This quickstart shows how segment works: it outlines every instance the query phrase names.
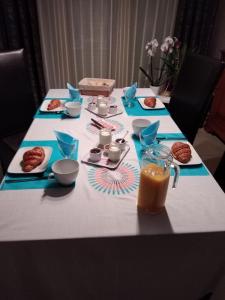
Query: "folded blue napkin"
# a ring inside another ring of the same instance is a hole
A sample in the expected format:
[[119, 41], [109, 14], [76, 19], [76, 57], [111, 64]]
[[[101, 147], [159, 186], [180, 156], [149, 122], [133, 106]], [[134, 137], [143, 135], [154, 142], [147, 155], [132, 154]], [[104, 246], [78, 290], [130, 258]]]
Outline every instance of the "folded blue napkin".
[[136, 94], [137, 87], [137, 83], [134, 83], [133, 85], [125, 89], [124, 94], [125, 97], [129, 99], [134, 99]]
[[160, 121], [157, 121], [151, 124], [147, 127], [141, 131], [141, 138], [146, 146], [153, 144], [156, 139], [157, 133], [160, 123]]
[[57, 131], [54, 131], [57, 139], [59, 148], [61, 151], [64, 157], [71, 158], [72, 158], [73, 153], [75, 152], [78, 141], [77, 139], [70, 135], [66, 133]]
[[80, 101], [81, 97], [79, 90], [75, 88], [69, 83], [67, 83], [67, 87], [69, 91], [70, 97], [72, 100], [76, 101]]

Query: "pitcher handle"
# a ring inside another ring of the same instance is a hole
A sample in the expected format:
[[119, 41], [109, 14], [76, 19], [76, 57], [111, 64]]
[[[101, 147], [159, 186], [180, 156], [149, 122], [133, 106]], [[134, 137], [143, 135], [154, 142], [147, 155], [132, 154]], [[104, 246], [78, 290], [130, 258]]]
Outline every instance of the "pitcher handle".
[[171, 166], [174, 170], [175, 172], [175, 174], [172, 187], [174, 190], [177, 186], [177, 185], [180, 173], [180, 168], [176, 163], [172, 163]]

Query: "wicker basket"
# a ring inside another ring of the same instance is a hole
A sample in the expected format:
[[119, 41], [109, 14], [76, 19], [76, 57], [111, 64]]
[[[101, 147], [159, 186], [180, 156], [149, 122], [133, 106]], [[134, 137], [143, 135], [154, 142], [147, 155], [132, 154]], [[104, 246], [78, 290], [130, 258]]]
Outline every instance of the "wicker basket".
[[110, 95], [115, 85], [115, 80], [111, 79], [91, 78], [83, 78], [79, 83], [79, 89], [82, 95], [87, 95], [96, 96], [101, 95], [106, 96], [106, 97]]

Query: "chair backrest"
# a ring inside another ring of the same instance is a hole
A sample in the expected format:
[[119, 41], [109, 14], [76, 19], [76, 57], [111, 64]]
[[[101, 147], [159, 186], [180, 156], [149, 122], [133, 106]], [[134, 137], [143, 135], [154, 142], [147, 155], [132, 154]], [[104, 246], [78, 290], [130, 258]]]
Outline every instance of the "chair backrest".
[[35, 103], [33, 97], [31, 86], [25, 62], [23, 49], [13, 51], [5, 52], [0, 52], [0, 105], [1, 109], [0, 128], [0, 137], [3, 137], [11, 135], [23, 130], [27, 129], [30, 124], [32, 120], [33, 115], [35, 111]]
[[224, 65], [219, 61], [208, 57], [195, 54], [188, 54], [185, 59], [180, 71], [175, 88], [171, 97], [171, 100], [168, 109], [172, 117], [191, 143], [193, 143], [195, 137], [198, 130], [201, 126], [210, 107], [213, 91], [221, 73]]

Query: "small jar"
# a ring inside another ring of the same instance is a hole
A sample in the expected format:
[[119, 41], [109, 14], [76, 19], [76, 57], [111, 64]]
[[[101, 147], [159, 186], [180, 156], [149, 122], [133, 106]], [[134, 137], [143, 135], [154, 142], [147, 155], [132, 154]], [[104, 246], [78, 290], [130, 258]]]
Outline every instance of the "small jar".
[[106, 101], [104, 96], [103, 95], [99, 95], [97, 98], [97, 107], [98, 105], [98, 108], [101, 103], [105, 103], [106, 105]]
[[116, 113], [117, 111], [117, 105], [110, 105], [109, 108], [109, 113], [112, 114]]
[[100, 148], [93, 148], [90, 150], [89, 157], [92, 162], [97, 162], [101, 160], [101, 155], [102, 153]]
[[115, 143], [117, 146], [121, 151], [125, 150], [126, 144], [126, 140], [123, 138], [117, 138], [115, 141]]
[[98, 107], [98, 114], [102, 116], [108, 115], [107, 114], [107, 109], [108, 111], [107, 106], [105, 103], [100, 103]]
[[111, 130], [107, 128], [104, 128], [100, 130], [99, 133], [99, 144], [105, 146], [103, 145], [110, 144], [112, 140], [112, 135]]
[[113, 144], [112, 144], [109, 149], [108, 158], [113, 162], [115, 162], [119, 161], [121, 153], [121, 151], [118, 146], [117, 146]]

